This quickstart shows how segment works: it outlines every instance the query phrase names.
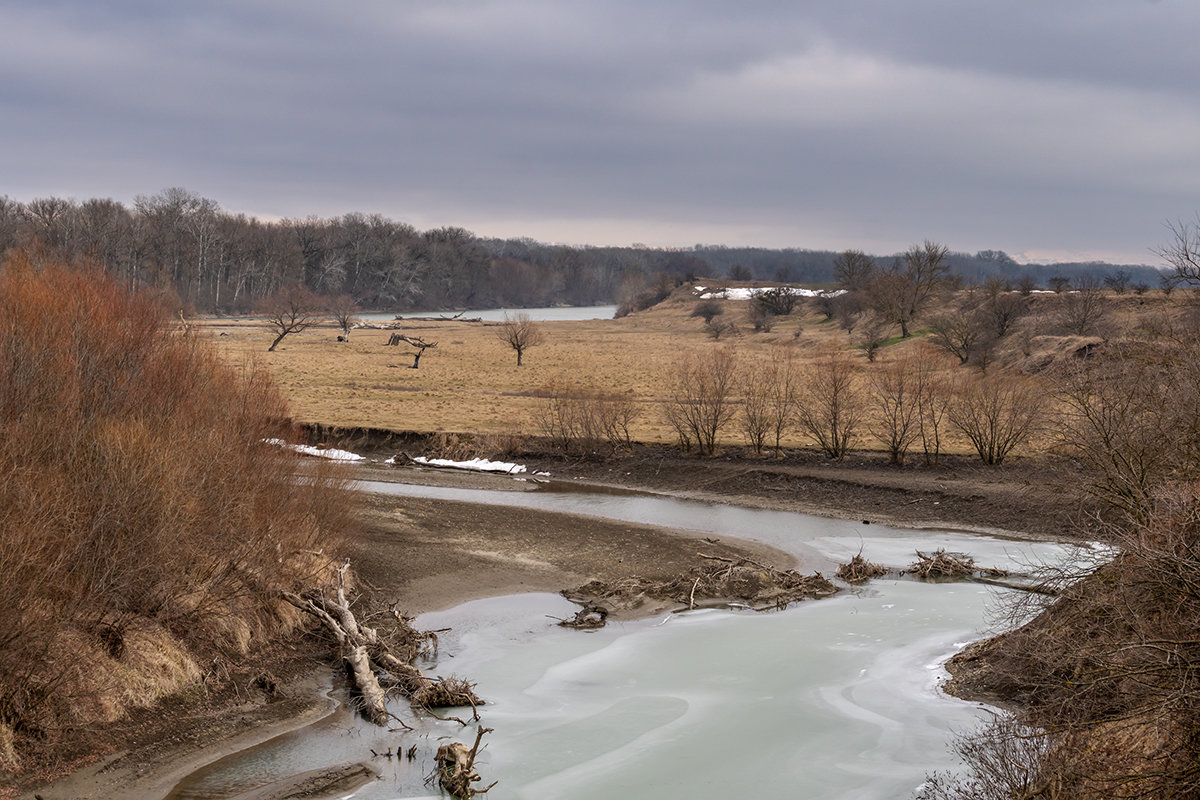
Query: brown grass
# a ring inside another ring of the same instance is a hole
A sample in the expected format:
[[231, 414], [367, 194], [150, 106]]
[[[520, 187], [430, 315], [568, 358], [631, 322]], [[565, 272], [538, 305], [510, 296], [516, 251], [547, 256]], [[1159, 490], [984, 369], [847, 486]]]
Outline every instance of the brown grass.
[[[663, 412], [676, 367], [687, 354], [731, 347], [743, 372], [769, 365], [780, 353], [793, 352], [798, 369], [805, 369], [830, 347], [853, 353], [860, 380], [923, 348], [927, 337], [918, 335], [882, 348], [876, 364], [869, 364], [851, 336], [810, 307], [778, 319], [771, 333], [753, 333], [745, 323], [748, 301], [718, 301], [725, 309], [722, 318], [738, 322], [740, 333], [714, 344], [699, 318], [691, 317], [697, 298], [686, 285], [655, 307], [614, 320], [540, 323], [546, 342], [528, 352], [524, 366], [516, 367], [511, 349], [496, 339], [494, 325], [450, 321], [405, 323], [405, 333], [438, 342], [438, 349], [427, 352], [418, 371], [411, 369], [408, 349], [384, 347], [389, 331], [358, 329], [347, 343], [336, 343], [337, 328], [330, 324], [287, 338], [275, 353], [265, 353], [273, 337], [265, 325], [254, 320], [206, 320], [202, 325], [228, 359], [238, 364], [250, 356], [261, 357], [300, 420], [342, 427], [372, 427], [392, 430], [465, 434], [539, 435], [550, 387], [616, 392], [628, 397], [634, 409], [629, 432], [634, 441], [672, 443], [678, 438]], [[1034, 296], [1032, 313], [1001, 344], [991, 370], [1039, 373], [1053, 363], [1079, 357], [1080, 348], [1092, 341], [1056, 333], [1056, 296]], [[1128, 331], [1160, 316], [1177, 315], [1189, 300], [1178, 292], [1168, 299], [1160, 295], [1109, 297], [1112, 325]], [[879, 411], [870, 407], [851, 448], [879, 447], [870, 431], [879, 425]], [[973, 453], [971, 445], [958, 431], [946, 430], [945, 453]], [[939, 357], [941, 376], [959, 378], [973, 369]], [[739, 420], [722, 432], [720, 446], [744, 444]], [[1041, 433], [1017, 449], [1016, 456], [1039, 452], [1051, 442]], [[794, 425], [781, 442], [788, 449], [813, 445]]]

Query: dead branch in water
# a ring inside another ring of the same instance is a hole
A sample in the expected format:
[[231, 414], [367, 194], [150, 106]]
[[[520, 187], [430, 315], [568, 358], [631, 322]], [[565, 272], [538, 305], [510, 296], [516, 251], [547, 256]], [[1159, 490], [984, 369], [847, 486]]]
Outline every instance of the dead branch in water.
[[962, 554], [949, 553], [942, 548], [930, 553], [915, 551], [918, 559], [905, 571], [925, 579], [948, 578], [970, 578], [978, 574], [994, 577], [1002, 577], [1010, 574], [1005, 570], [993, 567], [987, 568], [977, 566], [973, 558]]
[[496, 785], [496, 780], [483, 789], [476, 789], [470, 784], [482, 780], [473, 768], [482, 738], [493, 730], [479, 725], [474, 745], [468, 750], [465, 744], [457, 742], [440, 746], [436, 755], [436, 766], [434, 774], [442, 788], [454, 797], [468, 799], [478, 794], [485, 794]]
[[861, 549], [848, 563], [840, 564], [835, 574], [839, 578], [849, 583], [857, 583], [885, 575], [888, 570], [884, 567], [864, 560]]
[[[425, 709], [469, 705], [473, 708], [484, 703], [473, 691], [473, 685], [460, 678], [434, 679], [426, 676], [410, 662], [431, 645], [436, 648], [437, 635], [418, 632], [399, 614], [392, 614], [396, 628], [386, 637], [357, 619], [347, 598], [346, 578], [351, 564], [348, 560], [338, 571], [336, 586], [311, 590], [301, 595], [283, 591], [282, 597], [292, 605], [316, 618], [338, 643], [340, 653], [359, 692], [364, 716], [374, 724], [382, 726], [395, 717], [386, 710], [386, 697], [389, 690], [396, 689], [410, 698], [413, 704]], [[333, 589], [334, 598], [326, 596], [326, 589]]]
[[[675, 601], [682, 608], [694, 608], [698, 600], [739, 600], [757, 609], [779, 608], [803, 599], [828, 596], [837, 592], [837, 587], [818, 573], [806, 577], [792, 570], [780, 570], [749, 558], [733, 558], [697, 553], [702, 562], [688, 571], [665, 579], [651, 579], [632, 576], [611, 581], [592, 581], [573, 590], [563, 590], [562, 595], [585, 607], [575, 616], [602, 624], [608, 610], [600, 603], [627, 608], [637, 607], [647, 599]], [[584, 625], [566, 623], [568, 627], [601, 627], [590, 622]], [[603, 617], [594, 611], [589, 614], [588, 609], [604, 609]]]

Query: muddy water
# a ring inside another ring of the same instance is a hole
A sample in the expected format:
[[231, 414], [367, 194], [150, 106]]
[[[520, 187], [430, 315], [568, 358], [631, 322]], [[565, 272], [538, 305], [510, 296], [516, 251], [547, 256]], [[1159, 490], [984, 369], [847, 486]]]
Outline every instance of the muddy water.
[[[493, 727], [477, 765], [487, 781], [499, 779], [489, 798], [713, 798], [752, 797], [892, 798], [909, 796], [929, 770], [956, 768], [949, 741], [988, 713], [985, 708], [943, 696], [937, 689], [945, 657], [986, 631], [990, 610], [1005, 592], [970, 583], [928, 584], [905, 580], [880, 580], [863, 589], [765, 614], [733, 610], [705, 610], [616, 625], [591, 633], [562, 630], [548, 616], [566, 617], [575, 608], [557, 596], [533, 594], [478, 601], [418, 619], [419, 627], [454, 629], [442, 636], [441, 658], [425, 667], [434, 674], [470, 676], [489, 704], [480, 710], [485, 725]], [[755, 538], [810, 558], [840, 561], [862, 548], [870, 560], [904, 566], [915, 548], [968, 551], [982, 563], [1009, 567], [1059, 554], [1059, 547], [946, 532], [905, 531], [778, 512], [758, 511], [655, 497], [550, 491], [486, 492], [385, 484], [373, 490], [565, 510]], [[366, 758], [382, 776], [353, 795], [360, 798], [438, 797], [423, 782], [439, 742], [472, 739], [457, 723], [413, 719], [405, 703], [393, 708], [418, 731], [390, 733], [361, 724], [344, 710], [323, 722], [227, 759], [189, 778], [173, 797], [219, 797], [293, 773]], [[415, 745], [414, 761], [370, 757], [371, 753]]]

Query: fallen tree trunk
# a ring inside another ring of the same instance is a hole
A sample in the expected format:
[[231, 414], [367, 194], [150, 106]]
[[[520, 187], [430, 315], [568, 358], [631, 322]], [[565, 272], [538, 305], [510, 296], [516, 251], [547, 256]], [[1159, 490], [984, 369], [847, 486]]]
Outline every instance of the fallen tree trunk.
[[362, 699], [362, 713], [375, 725], [385, 725], [388, 719], [388, 713], [386, 707], [386, 695], [371, 667], [371, 663], [365, 646], [358, 646], [350, 650], [345, 659], [351, 668], [355, 683], [359, 689]]
[[[346, 594], [346, 575], [351, 565], [347, 562], [339, 569], [334, 599], [319, 590], [310, 591], [301, 596], [290, 592], [282, 593], [283, 598], [293, 606], [313, 616], [332, 634], [362, 699], [362, 712], [367, 719], [377, 725], [386, 725], [389, 715], [386, 706], [386, 692], [378, 673], [384, 673], [388, 679], [384, 681], [410, 698], [415, 705], [428, 709], [440, 707], [483, 705], [483, 701], [474, 694], [472, 685], [463, 679], [452, 676], [443, 680], [435, 680], [426, 676], [416, 667], [393, 654], [385, 641], [374, 628], [361, 624], [356, 618]], [[408, 659], [415, 657], [424, 645], [412, 645], [413, 641], [423, 643], [434, 637], [413, 631], [401, 617], [395, 616], [402, 640], [407, 640]]]

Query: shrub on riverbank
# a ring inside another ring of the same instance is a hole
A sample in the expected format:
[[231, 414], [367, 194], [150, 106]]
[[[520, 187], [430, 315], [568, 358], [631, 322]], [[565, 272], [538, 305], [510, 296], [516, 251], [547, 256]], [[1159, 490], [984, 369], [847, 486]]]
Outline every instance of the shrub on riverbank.
[[287, 408], [267, 376], [253, 367], [232, 368], [219, 360], [206, 343], [173, 324], [165, 307], [147, 292], [127, 292], [108, 276], [83, 269], [32, 265], [16, 256], [0, 268], [0, 577], [0, 767], [19, 771], [24, 752], [53, 753], [55, 742], [77, 726], [114, 719], [130, 706], [145, 705], [218, 669], [220, 664], [295, 624], [295, 613], [277, 600], [278, 589], [309, 583], [325, 561], [313, 553], [334, 545], [349, 516], [341, 477], [324, 463], [297, 483], [298, 456], [262, 442], [286, 433]]

